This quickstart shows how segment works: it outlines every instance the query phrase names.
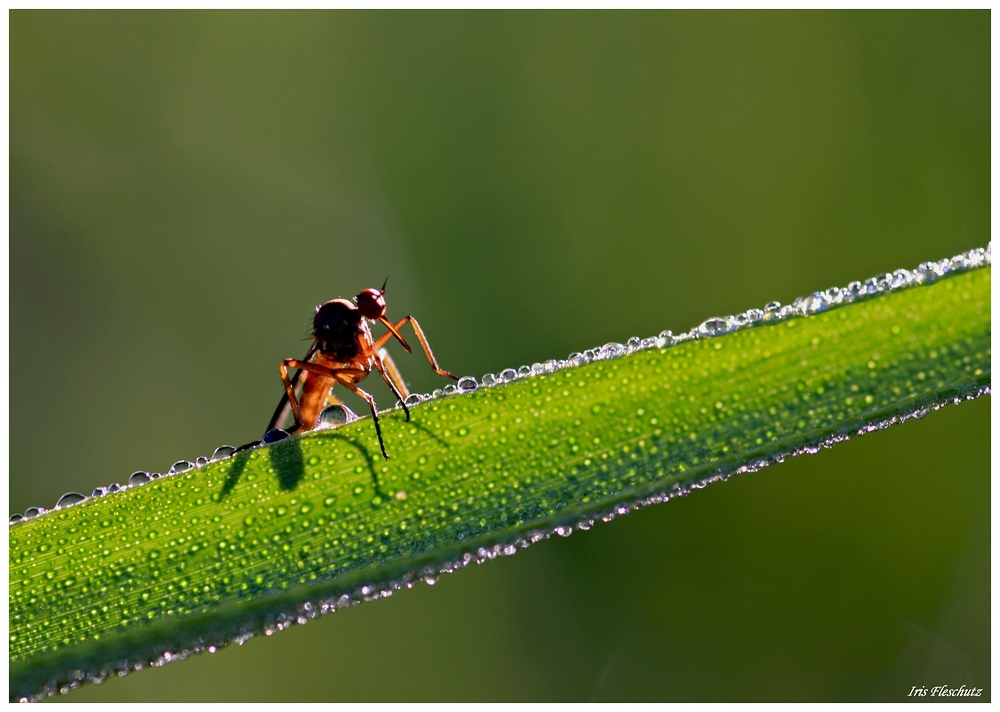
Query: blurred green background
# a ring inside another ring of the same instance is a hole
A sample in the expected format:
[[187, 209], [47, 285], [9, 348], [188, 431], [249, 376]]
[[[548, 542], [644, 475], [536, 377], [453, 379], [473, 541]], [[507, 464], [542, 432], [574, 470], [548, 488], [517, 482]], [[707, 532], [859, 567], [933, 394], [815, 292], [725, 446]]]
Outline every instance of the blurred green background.
[[[389, 315], [417, 314], [443, 366], [459, 374], [482, 374], [668, 328], [683, 331], [711, 316], [736, 312], [987, 244], [990, 221], [990, 12], [32, 12], [10, 13], [10, 504], [12, 513], [187, 459], [259, 437], [281, 393], [277, 362], [303, 354], [314, 305], [388, 280]], [[384, 600], [343, 611], [275, 636], [76, 691], [64, 700], [902, 700], [914, 685], [976, 685], [990, 695], [990, 414], [984, 398], [595, 527]], [[444, 385], [419, 357], [395, 354], [418, 392]]]

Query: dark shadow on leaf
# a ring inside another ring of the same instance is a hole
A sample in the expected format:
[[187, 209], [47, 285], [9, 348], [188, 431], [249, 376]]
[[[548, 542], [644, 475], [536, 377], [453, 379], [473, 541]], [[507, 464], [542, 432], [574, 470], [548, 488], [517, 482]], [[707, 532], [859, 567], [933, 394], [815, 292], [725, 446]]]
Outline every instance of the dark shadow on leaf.
[[295, 489], [305, 474], [304, 461], [299, 437], [294, 437], [283, 440], [270, 446], [268, 453], [271, 465], [274, 469], [281, 488], [286, 491]]
[[230, 493], [237, 483], [248, 461], [250, 453], [247, 449], [236, 454], [231, 457], [231, 466], [226, 479], [220, 492], [220, 498], [224, 498]]

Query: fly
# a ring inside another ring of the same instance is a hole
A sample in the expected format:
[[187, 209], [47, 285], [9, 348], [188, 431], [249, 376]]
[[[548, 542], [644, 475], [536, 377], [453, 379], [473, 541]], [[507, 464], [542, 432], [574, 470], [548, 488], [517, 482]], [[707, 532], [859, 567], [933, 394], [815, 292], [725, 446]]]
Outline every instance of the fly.
[[[314, 428], [324, 407], [342, 402], [332, 393], [333, 386], [340, 384], [366, 401], [370, 408], [383, 457], [388, 460], [379, 423], [377, 405], [373, 396], [356, 385], [375, 369], [402, 404], [408, 421], [410, 414], [405, 402], [409, 392], [393, 360], [384, 347], [390, 339], [396, 338], [409, 354], [412, 350], [399, 331], [406, 325], [410, 324], [433, 370], [441, 376], [457, 380], [457, 376], [440, 368], [419, 323], [410, 315], [394, 324], [386, 318], [385, 283], [381, 289], [364, 289], [352, 300], [337, 298], [316, 307], [312, 333], [313, 342], [303, 359], [284, 359], [278, 368], [286, 391], [268, 425], [267, 431], [277, 428], [291, 415], [295, 423], [288, 433], [303, 432]], [[369, 322], [383, 324], [388, 330], [377, 339], [373, 338]], [[289, 368], [298, 369], [293, 377], [289, 377]]]

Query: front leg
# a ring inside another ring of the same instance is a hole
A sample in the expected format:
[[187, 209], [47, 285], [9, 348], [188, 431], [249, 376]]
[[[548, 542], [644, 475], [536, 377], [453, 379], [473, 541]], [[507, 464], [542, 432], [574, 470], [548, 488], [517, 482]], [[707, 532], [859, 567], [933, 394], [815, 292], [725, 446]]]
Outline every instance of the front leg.
[[392, 336], [396, 336], [405, 346], [405, 344], [398, 332], [402, 327], [408, 323], [411, 325], [433, 370], [440, 375], [457, 381], [458, 377], [440, 367], [419, 324], [414, 317], [411, 315], [405, 317], [395, 324], [391, 330], [379, 338], [375, 343], [375, 348], [379, 349], [387, 343]]

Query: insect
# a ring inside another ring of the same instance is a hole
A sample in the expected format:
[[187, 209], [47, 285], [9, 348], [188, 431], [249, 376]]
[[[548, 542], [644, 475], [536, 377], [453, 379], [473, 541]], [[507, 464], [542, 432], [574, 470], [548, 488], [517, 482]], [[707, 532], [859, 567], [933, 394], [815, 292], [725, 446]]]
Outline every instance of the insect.
[[[379, 423], [377, 405], [373, 396], [356, 385], [376, 369], [395, 395], [402, 402], [407, 421], [411, 416], [405, 402], [409, 392], [393, 360], [384, 347], [391, 338], [396, 338], [409, 354], [412, 349], [400, 333], [401, 327], [410, 324], [433, 370], [441, 376], [457, 380], [457, 376], [440, 367], [418, 322], [410, 315], [393, 324], [386, 317], [385, 282], [381, 289], [370, 288], [360, 291], [353, 300], [338, 298], [317, 306], [312, 329], [313, 342], [303, 359], [284, 359], [278, 368], [286, 391], [268, 424], [268, 431], [276, 428], [292, 414], [295, 424], [288, 432], [293, 433], [313, 429], [324, 406], [342, 402], [332, 393], [333, 386], [340, 384], [365, 400], [370, 408], [383, 457], [388, 460]], [[369, 322], [380, 323], [388, 329], [379, 339], [374, 339]], [[299, 369], [293, 378], [289, 378], [289, 368]]]

